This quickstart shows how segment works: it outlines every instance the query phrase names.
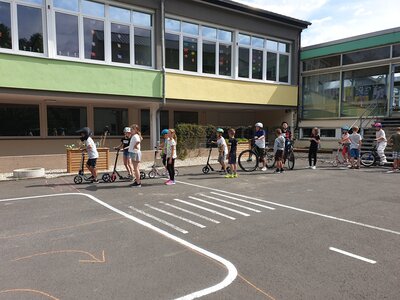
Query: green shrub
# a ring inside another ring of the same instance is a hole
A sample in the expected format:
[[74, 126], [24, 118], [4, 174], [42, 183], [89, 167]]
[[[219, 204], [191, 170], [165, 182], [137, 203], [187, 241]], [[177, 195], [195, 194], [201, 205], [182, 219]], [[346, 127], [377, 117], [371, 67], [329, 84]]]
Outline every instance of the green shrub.
[[202, 126], [194, 124], [178, 124], [175, 129], [178, 137], [177, 150], [177, 154], [180, 159], [184, 159], [187, 157], [189, 150], [198, 149], [205, 144], [207, 135], [206, 134], [206, 126]]

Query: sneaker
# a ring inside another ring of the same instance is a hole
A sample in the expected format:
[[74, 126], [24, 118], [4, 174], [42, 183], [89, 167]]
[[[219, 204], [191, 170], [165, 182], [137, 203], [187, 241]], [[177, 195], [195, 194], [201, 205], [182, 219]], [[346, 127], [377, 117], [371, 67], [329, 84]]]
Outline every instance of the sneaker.
[[234, 178], [233, 175], [234, 174], [229, 174], [225, 175], [225, 178]]
[[315, 170], [316, 168], [316, 166], [312, 166], [311, 169]]
[[166, 185], [175, 185], [176, 184], [175, 181], [169, 180], [166, 182]]
[[277, 174], [281, 173], [279, 169], [277, 169], [273, 172], [276, 174]]
[[163, 184], [167, 185], [172, 181], [169, 179]]
[[94, 179], [90, 182], [94, 184], [98, 184], [99, 182], [99, 180], [98, 179]]
[[232, 178], [238, 178], [238, 174], [234, 174], [233, 173]]
[[265, 171], [267, 171], [267, 169], [268, 168], [264, 167], [260, 170]]
[[285, 172], [283, 168], [282, 170], [281, 168], [280, 173], [284, 173]]
[[141, 183], [137, 183], [136, 181], [130, 186], [135, 187], [141, 187]]

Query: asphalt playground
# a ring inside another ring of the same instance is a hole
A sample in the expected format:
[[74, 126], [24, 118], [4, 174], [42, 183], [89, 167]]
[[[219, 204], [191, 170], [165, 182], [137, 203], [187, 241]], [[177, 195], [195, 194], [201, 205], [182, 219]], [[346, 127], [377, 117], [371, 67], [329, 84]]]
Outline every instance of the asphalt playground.
[[143, 180], [143, 188], [135, 189], [125, 182], [74, 185], [72, 177], [0, 182], [0, 299], [97, 299], [238, 299], [400, 299], [400, 174], [387, 174], [385, 169], [377, 168], [354, 170], [326, 166], [313, 170], [305, 169], [304, 162], [283, 174], [272, 174], [271, 170], [266, 172], [240, 173], [239, 179], [226, 179], [216, 173], [201, 175], [201, 167], [181, 168], [176, 186], [165, 186], [163, 178]]

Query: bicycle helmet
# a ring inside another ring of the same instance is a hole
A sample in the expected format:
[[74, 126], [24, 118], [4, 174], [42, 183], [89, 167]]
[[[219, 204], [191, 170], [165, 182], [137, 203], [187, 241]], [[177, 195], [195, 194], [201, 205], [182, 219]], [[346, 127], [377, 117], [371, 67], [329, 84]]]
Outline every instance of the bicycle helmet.
[[349, 131], [351, 129], [348, 125], [344, 125], [344, 127], [343, 125], [341, 129], [345, 131]]
[[224, 130], [221, 128], [217, 128], [216, 132], [217, 131], [219, 133], [224, 133]]
[[263, 124], [261, 122], [257, 122], [255, 125], [255, 127], [263, 128]]
[[125, 127], [123, 131], [125, 133], [130, 133], [131, 132], [131, 128], [129, 127]]
[[169, 130], [167, 129], [163, 129], [161, 133], [161, 136], [163, 136], [169, 133]]
[[81, 135], [83, 132], [84, 136], [81, 137], [80, 140], [83, 141], [87, 140], [92, 134], [92, 132], [90, 128], [88, 127], [84, 127], [75, 132]]
[[375, 127], [380, 127], [381, 129], [382, 125], [382, 124], [378, 122], [373, 125]]

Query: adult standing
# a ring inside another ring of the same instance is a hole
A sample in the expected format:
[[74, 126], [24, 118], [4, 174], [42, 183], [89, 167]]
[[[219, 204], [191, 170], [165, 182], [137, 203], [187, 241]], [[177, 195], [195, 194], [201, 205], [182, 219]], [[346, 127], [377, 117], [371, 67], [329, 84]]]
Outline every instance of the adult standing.
[[267, 171], [265, 157], [266, 137], [266, 133], [261, 122], [257, 122], [255, 125], [256, 132], [255, 133], [254, 139], [255, 145], [255, 150], [260, 159], [260, 162], [262, 162], [262, 171]]
[[317, 154], [320, 143], [319, 129], [316, 127], [312, 129], [312, 130], [310, 138], [310, 144], [308, 156], [309, 162], [309, 168], [316, 170]]
[[388, 162], [387, 161], [385, 154], [385, 150], [387, 145], [387, 141], [385, 132], [382, 128], [382, 124], [380, 123], [375, 123], [374, 126], [376, 130], [376, 138], [375, 140], [377, 144], [377, 152], [380, 159], [380, 165], [383, 165]]

